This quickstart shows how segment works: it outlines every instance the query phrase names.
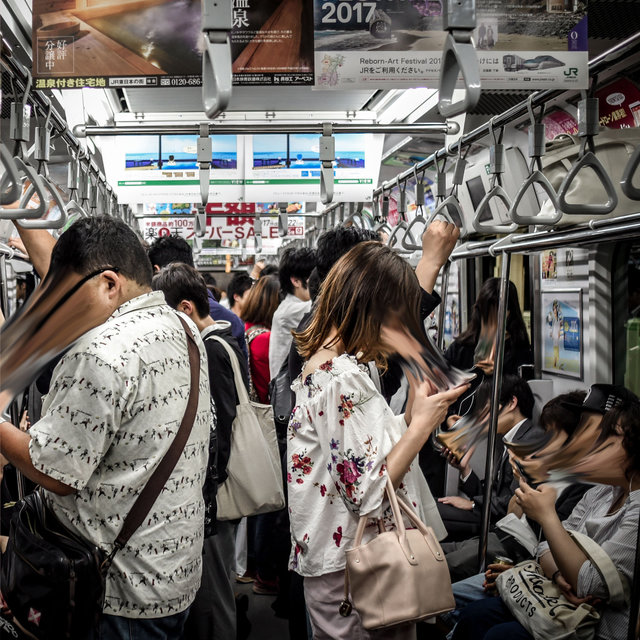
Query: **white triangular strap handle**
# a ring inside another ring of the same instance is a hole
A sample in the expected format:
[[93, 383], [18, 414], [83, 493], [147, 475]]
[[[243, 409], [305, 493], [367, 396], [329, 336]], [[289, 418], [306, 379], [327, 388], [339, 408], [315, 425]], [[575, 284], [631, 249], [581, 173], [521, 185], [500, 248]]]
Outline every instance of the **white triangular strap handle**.
[[640, 188], [633, 186], [632, 181], [637, 169], [640, 164], [640, 144], [630, 157], [622, 176], [620, 184], [623, 192], [629, 199], [636, 200], [640, 200]]
[[[509, 210], [509, 218], [519, 225], [553, 225], [560, 221], [562, 217], [562, 212], [559, 207], [557, 195], [551, 184], [547, 178], [540, 170], [536, 170], [529, 175], [518, 191]], [[537, 214], [532, 216], [524, 215], [518, 213], [518, 207], [526, 191], [534, 184], [540, 185], [548, 195], [554, 209], [554, 213], [546, 217]]]
[[[618, 206], [618, 197], [614, 186], [603, 165], [592, 151], [587, 151], [572, 167], [565, 177], [558, 192], [558, 201], [559, 207], [563, 213], [570, 215], [581, 215], [585, 214], [596, 215], [606, 215], [612, 212]], [[570, 187], [577, 175], [584, 167], [591, 167], [605, 190], [608, 198], [607, 202], [599, 204], [587, 203], [568, 203], [566, 199], [566, 195]]]
[[590, 538], [578, 532], [572, 531], [568, 532], [574, 541], [589, 558], [594, 567], [598, 570], [607, 586], [609, 596], [608, 600], [608, 604], [615, 608], [622, 608], [628, 606], [629, 600], [629, 586], [626, 579], [620, 573], [605, 551], [594, 541]]
[[239, 404], [247, 404], [250, 402], [248, 393], [244, 384], [242, 375], [236, 354], [228, 343], [222, 338], [213, 334], [209, 334], [205, 339], [212, 338], [221, 344], [229, 356], [233, 370], [236, 392], [239, 400]]
[[479, 233], [493, 233], [498, 234], [507, 233], [511, 233], [517, 229], [517, 225], [513, 222], [510, 224], [493, 224], [490, 222], [485, 222], [480, 220], [484, 211], [488, 209], [491, 214], [489, 206], [490, 201], [495, 198], [503, 202], [508, 211], [512, 208], [512, 204], [506, 192], [501, 185], [496, 184], [485, 195], [479, 204], [474, 216], [472, 224], [475, 230]]

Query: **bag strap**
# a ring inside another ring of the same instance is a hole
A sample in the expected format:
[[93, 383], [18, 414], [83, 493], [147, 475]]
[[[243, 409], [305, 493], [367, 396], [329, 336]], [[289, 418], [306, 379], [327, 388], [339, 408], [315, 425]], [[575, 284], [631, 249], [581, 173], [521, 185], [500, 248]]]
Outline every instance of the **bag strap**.
[[573, 531], [568, 531], [570, 535], [579, 548], [588, 556], [591, 562], [601, 575], [607, 586], [609, 596], [608, 601], [609, 605], [620, 608], [628, 606], [629, 598], [629, 588], [628, 581], [620, 573], [606, 552], [593, 540], [587, 536], [579, 532]]
[[247, 404], [249, 401], [249, 397], [244, 383], [243, 378], [238, 361], [237, 356], [230, 345], [222, 338], [213, 334], [209, 334], [206, 339], [212, 339], [220, 343], [227, 353], [230, 359], [234, 377], [234, 381], [237, 395], [239, 400], [239, 404]]
[[265, 333], [269, 333], [269, 329], [266, 328], [260, 325], [254, 325], [245, 332], [247, 344], [248, 347], [254, 339], [260, 335]]
[[122, 528], [115, 541], [113, 550], [103, 564], [103, 570], [108, 569], [117, 551], [123, 548], [131, 537], [139, 527], [149, 512], [157, 497], [163, 489], [184, 449], [191, 432], [197, 412], [199, 393], [200, 371], [200, 352], [187, 323], [181, 316], [177, 315], [186, 333], [191, 378], [190, 389], [185, 412], [177, 433], [171, 445], [157, 466], [125, 518]]

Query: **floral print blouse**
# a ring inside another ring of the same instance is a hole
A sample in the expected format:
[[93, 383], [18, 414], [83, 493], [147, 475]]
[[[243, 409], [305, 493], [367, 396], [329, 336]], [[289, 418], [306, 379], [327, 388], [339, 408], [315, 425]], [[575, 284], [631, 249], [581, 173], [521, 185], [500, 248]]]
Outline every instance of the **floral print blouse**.
[[[384, 491], [387, 482], [386, 457], [406, 429], [403, 416], [394, 416], [383, 397], [376, 389], [365, 366], [358, 364], [354, 357], [345, 354], [325, 363], [306, 377], [299, 376], [292, 385], [297, 400], [288, 427], [287, 477], [292, 540], [290, 567], [302, 576], [318, 576], [344, 569], [346, 562], [344, 552], [353, 542], [360, 515], [389, 518], [390, 512]], [[417, 493], [408, 473], [399, 489], [415, 506]], [[373, 523], [366, 529], [364, 543], [376, 534], [377, 527]], [[421, 518], [425, 515], [418, 508], [418, 514]]]

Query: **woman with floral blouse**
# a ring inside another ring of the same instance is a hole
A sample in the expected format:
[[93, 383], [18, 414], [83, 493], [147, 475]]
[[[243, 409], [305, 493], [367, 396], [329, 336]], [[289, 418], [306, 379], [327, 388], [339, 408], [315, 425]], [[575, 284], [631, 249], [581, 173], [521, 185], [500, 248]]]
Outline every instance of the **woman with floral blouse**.
[[[344, 593], [345, 549], [351, 547], [360, 515], [383, 517], [390, 515], [384, 493], [387, 478], [417, 509], [419, 517], [425, 518], [419, 493], [424, 480], [414, 459], [436, 426], [446, 417], [447, 408], [467, 387], [434, 394], [430, 384], [413, 381], [406, 415], [395, 417], [371, 379], [366, 363], [373, 362], [382, 370], [394, 348], [383, 339], [384, 327], [402, 327], [415, 336], [422, 334], [419, 311], [421, 290], [412, 268], [399, 255], [376, 241], [358, 244], [337, 262], [323, 283], [312, 322], [306, 330], [294, 335], [300, 355], [307, 360], [301, 375], [292, 385], [297, 400], [289, 425], [287, 478], [292, 537], [291, 568], [304, 578], [305, 597], [315, 640], [356, 640], [368, 638], [411, 638], [415, 633], [415, 625], [375, 632], [365, 632], [356, 611], [344, 618], [337, 612]], [[373, 537], [378, 530], [372, 522], [365, 534], [364, 543]]]

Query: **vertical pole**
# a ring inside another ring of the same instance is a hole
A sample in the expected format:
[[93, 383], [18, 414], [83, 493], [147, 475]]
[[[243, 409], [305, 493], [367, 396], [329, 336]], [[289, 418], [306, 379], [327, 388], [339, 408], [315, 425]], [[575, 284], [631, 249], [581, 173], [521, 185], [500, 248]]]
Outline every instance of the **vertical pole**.
[[449, 279], [451, 261], [448, 259], [443, 268], [442, 273], [441, 296], [441, 301], [438, 318], [438, 346], [441, 351], [444, 351], [444, 331], [446, 316], [446, 302], [448, 293]]
[[631, 596], [629, 620], [627, 640], [636, 640], [638, 636], [637, 633], [638, 615], [640, 607], [640, 522], [638, 526], [635, 561]]
[[8, 318], [10, 314], [9, 306], [8, 293], [8, 280], [6, 260], [6, 255], [1, 253], [0, 258], [0, 263], [1, 297], [2, 307], [5, 317]]
[[491, 399], [489, 432], [486, 457], [483, 514], [478, 559], [479, 572], [484, 572], [485, 566], [491, 510], [492, 485], [495, 469], [495, 459], [494, 454], [497, 436], [497, 427], [502, 379], [508, 300], [508, 291], [511, 254], [505, 251], [502, 255], [502, 263], [500, 289], [500, 297], [498, 309], [496, 347]]

